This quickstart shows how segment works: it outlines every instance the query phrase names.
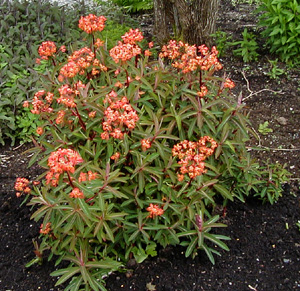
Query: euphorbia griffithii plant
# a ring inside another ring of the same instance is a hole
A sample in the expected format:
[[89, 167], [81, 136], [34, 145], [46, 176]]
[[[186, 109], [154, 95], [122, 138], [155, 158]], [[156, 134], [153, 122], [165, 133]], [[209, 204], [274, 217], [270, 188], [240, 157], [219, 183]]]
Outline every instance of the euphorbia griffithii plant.
[[40, 138], [35, 141], [35, 155], [31, 163], [41, 156], [40, 164], [46, 169], [45, 178], [29, 192], [29, 180], [18, 180], [16, 187], [19, 197], [23, 192], [32, 195], [29, 205], [36, 206], [32, 218], [42, 222], [39, 254], [48, 249], [61, 260], [70, 261], [70, 267], [53, 272], [54, 276], [61, 276], [57, 284], [70, 280], [67, 290], [78, 290], [82, 285], [93, 290], [105, 290], [102, 276], [119, 268], [132, 256], [141, 263], [149, 255], [156, 255], [155, 247], [180, 244], [186, 247], [186, 256], [194, 256], [203, 249], [213, 264], [213, 254], [221, 255], [215, 246], [228, 250], [223, 240], [230, 239], [211, 230], [225, 225], [218, 222], [219, 216], [211, 213], [217, 197], [232, 200], [236, 197], [241, 200], [252, 191], [257, 192], [265, 185], [268, 192], [274, 184], [265, 182], [261, 177], [259, 170], [247, 154], [245, 143], [248, 139], [248, 120], [242, 110], [241, 98], [236, 101], [229, 90], [235, 86], [230, 79], [215, 77], [214, 73], [222, 69], [216, 48], [198, 47], [174, 41], [163, 47], [158, 60], [151, 60], [152, 42], [145, 51], [138, 43], [144, 38], [140, 30], [130, 30], [115, 47], [107, 51], [101, 39], [101, 33], [105, 25], [105, 17], [90, 15], [80, 19], [79, 27], [89, 34], [87, 45], [80, 49], [66, 53], [51, 42], [44, 42], [38, 53], [49, 61], [49, 72], [45, 78], [44, 87], [35, 94], [32, 101], [25, 104], [44, 121], [43, 127], [39, 128]]

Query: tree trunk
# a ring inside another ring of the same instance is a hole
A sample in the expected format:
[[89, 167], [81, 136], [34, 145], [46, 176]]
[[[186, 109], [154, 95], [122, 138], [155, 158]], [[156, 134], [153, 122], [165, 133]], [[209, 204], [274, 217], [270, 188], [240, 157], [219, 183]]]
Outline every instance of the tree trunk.
[[154, 0], [154, 19], [155, 23], [154, 28], [154, 33], [156, 37], [158, 43], [161, 45], [167, 42], [169, 38], [168, 27], [168, 21], [167, 10], [170, 3], [168, 0]]
[[194, 44], [198, 45], [205, 44], [209, 46], [211, 45], [211, 39], [210, 35], [215, 32], [216, 21], [218, 12], [219, 0], [154, 0], [155, 26], [155, 32], [159, 43], [162, 44], [168, 36], [168, 15], [171, 15], [171, 19], [170, 23], [175, 30], [175, 38], [180, 38], [191, 45]]

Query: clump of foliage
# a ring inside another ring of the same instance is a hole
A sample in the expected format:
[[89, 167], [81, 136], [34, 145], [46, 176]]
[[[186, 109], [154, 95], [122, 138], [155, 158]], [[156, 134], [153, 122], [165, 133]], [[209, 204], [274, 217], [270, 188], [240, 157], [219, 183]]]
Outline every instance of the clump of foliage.
[[286, 71], [278, 66], [278, 59], [274, 59], [276, 60], [269, 60], [269, 62], [271, 66], [271, 67], [268, 73], [267, 73], [269, 77], [273, 79], [277, 79], [281, 76], [286, 73]]
[[258, 45], [255, 39], [255, 35], [247, 30], [247, 28], [245, 28], [242, 34], [243, 38], [242, 40], [231, 43], [232, 46], [238, 46], [238, 48], [234, 50], [233, 51], [234, 55], [242, 57], [244, 62], [256, 61], [258, 58], [259, 54], [257, 53], [258, 47]]
[[[138, 12], [144, 10], [142, 11], [148, 10], [153, 8], [153, 1], [151, 0], [110, 0], [115, 4], [125, 9], [127, 12], [132, 13]], [[97, 2], [103, 2], [98, 0]]]
[[[219, 215], [212, 214], [217, 200], [224, 201], [238, 199], [245, 202], [246, 196], [264, 194], [262, 198], [276, 200], [281, 195], [284, 176], [272, 175], [273, 168], [262, 168], [252, 160], [245, 144], [249, 137], [249, 120], [245, 114], [241, 96], [237, 99], [230, 93], [235, 84], [229, 79], [217, 77], [213, 74], [222, 69], [216, 48], [209, 49], [203, 45], [198, 47], [175, 41], [171, 41], [163, 47], [158, 59], [152, 59], [153, 44], [149, 42], [149, 48], [143, 49], [140, 45], [144, 35], [138, 30], [131, 30], [122, 36], [122, 41], [108, 51], [101, 36], [107, 18], [101, 16], [89, 15], [80, 19], [79, 27], [87, 33], [85, 45], [67, 53], [64, 47], [58, 48], [53, 41], [43, 42], [39, 48], [40, 57], [48, 63], [48, 73], [44, 74], [43, 89], [36, 92], [31, 100], [23, 105], [45, 122], [37, 130], [40, 136], [35, 142], [34, 155], [29, 164], [41, 159], [40, 164], [46, 171], [39, 181], [30, 181], [25, 178], [18, 178], [15, 187], [18, 197], [24, 194], [35, 211], [31, 217], [37, 221], [41, 221], [41, 244], [35, 243], [37, 257], [30, 264], [41, 260], [45, 250], [50, 250], [50, 258], [57, 256], [57, 265], [63, 260], [70, 262], [68, 267], [52, 272], [52, 276], [60, 276], [57, 285], [70, 281], [66, 290], [79, 290], [82, 286], [87, 290], [105, 290], [103, 276], [122, 267], [132, 257], [139, 263], [148, 257], [157, 255], [157, 246], [181, 245], [186, 248], [185, 255], [194, 257], [200, 252], [205, 252], [211, 262], [215, 262], [214, 255], [222, 255], [216, 246], [224, 250], [229, 250], [224, 241], [230, 238], [217, 233], [217, 228], [226, 226], [219, 222]], [[276, 171], [281, 173], [284, 169], [280, 166]]]
[[261, 3], [261, 0], [231, 0], [232, 5], [237, 6], [235, 5], [244, 4], [248, 4], [253, 5], [253, 4], [257, 5]]
[[263, 122], [265, 123], [259, 124], [259, 126], [258, 131], [263, 135], [268, 135], [268, 134], [273, 132], [273, 129], [271, 128], [269, 128], [269, 122], [267, 121]]
[[[35, 64], [35, 60], [32, 56], [37, 56], [37, 49], [41, 39], [45, 38], [67, 43], [71, 36], [76, 39], [80, 37], [80, 32], [77, 27], [74, 17], [78, 18], [78, 12], [72, 14], [66, 13], [65, 9], [50, 4], [50, 2], [33, 0], [34, 1], [1, 1], [0, 10], [0, 41], [1, 45], [0, 50], [1, 67], [0, 74], [0, 89], [1, 93], [0, 98], [0, 143], [4, 144], [6, 138], [10, 138], [13, 145], [17, 137], [22, 142], [28, 141], [29, 137], [25, 133], [27, 132], [32, 133], [32, 125], [38, 125], [38, 116], [25, 116], [22, 107], [24, 100], [28, 99], [39, 83], [39, 76], [34, 72]], [[19, 120], [22, 115], [25, 121]], [[19, 119], [15, 118], [19, 115]]]
[[231, 44], [230, 42], [232, 38], [232, 36], [228, 35], [225, 31], [219, 30], [218, 30], [213, 34], [210, 36], [213, 38], [213, 42], [218, 49], [220, 57], [225, 55], [229, 48], [230, 48]]
[[113, 21], [107, 21], [107, 22], [106, 26], [107, 30], [103, 31], [102, 37], [105, 42], [105, 46], [106, 45], [108, 49], [110, 49], [116, 45], [120, 38], [124, 33], [130, 29], [126, 24], [120, 24]]
[[300, 34], [300, 0], [262, 0], [258, 10], [258, 12], [262, 12], [260, 18], [259, 25], [264, 28], [262, 35], [265, 37], [271, 53], [274, 53], [279, 56], [281, 60], [293, 66], [299, 65], [300, 61], [300, 48], [299, 44]]

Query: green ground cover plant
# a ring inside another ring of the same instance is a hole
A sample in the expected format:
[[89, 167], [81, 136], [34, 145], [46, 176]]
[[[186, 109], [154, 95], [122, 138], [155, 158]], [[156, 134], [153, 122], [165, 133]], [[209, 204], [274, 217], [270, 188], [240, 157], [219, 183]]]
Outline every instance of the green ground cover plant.
[[292, 66], [297, 66], [300, 62], [300, 51], [299, 47], [300, 43], [300, 0], [263, 0], [257, 11], [263, 13], [260, 17], [259, 25], [264, 29], [262, 33], [263, 37], [265, 37], [266, 41], [271, 53], [273, 53], [279, 56], [281, 60]]
[[271, 67], [268, 73], [268, 76], [273, 79], [279, 79], [279, 77], [287, 73], [287, 71], [285, 69], [281, 68], [279, 68], [278, 63], [278, 59], [274, 59], [276, 60], [269, 60], [269, 62], [271, 66]]
[[233, 50], [234, 55], [237, 56], [242, 57], [243, 61], [246, 63], [252, 61], [256, 61], [258, 58], [259, 54], [257, 53], [258, 47], [258, 45], [255, 39], [255, 35], [247, 30], [247, 28], [245, 28], [242, 34], [243, 38], [242, 40], [236, 41], [231, 43], [232, 46], [237, 46], [237, 48]]
[[232, 36], [228, 35], [226, 32], [221, 30], [217, 30], [214, 34], [210, 35], [214, 38], [213, 39], [215, 45], [218, 49], [219, 53], [219, 57], [222, 57], [226, 55], [226, 53], [230, 47], [231, 45]]
[[[153, 8], [153, 1], [151, 0], [111, 0], [111, 1], [119, 6], [124, 8], [126, 12], [133, 13], [138, 12], [144, 10], [142, 11], [148, 10]], [[99, 2], [101, 2], [100, 0]]]
[[23, 178], [18, 178], [15, 185], [18, 197], [25, 195], [25, 199], [34, 210], [32, 220], [41, 221], [40, 242], [34, 242], [37, 256], [29, 265], [41, 261], [46, 250], [50, 250], [49, 260], [55, 257], [57, 266], [63, 260], [69, 262], [68, 267], [53, 272], [52, 276], [60, 276], [57, 286], [69, 280], [67, 290], [105, 290], [104, 276], [113, 270], [121, 270], [129, 259], [134, 258], [139, 264], [148, 257], [157, 255], [157, 250], [168, 245], [183, 245], [186, 249], [185, 255], [194, 257], [199, 252], [205, 252], [212, 263], [220, 252], [217, 248], [229, 250], [225, 242], [229, 238], [217, 233], [217, 228], [227, 226], [219, 222], [219, 215], [212, 213], [218, 202], [225, 205], [228, 200], [238, 199], [244, 201], [250, 194], [273, 203], [281, 196], [282, 190], [281, 184], [287, 180], [288, 174], [282, 165], [270, 166], [260, 165], [251, 158], [246, 146], [251, 130], [248, 118], [244, 111], [242, 97], [235, 98], [231, 93], [234, 84], [229, 78], [216, 76], [216, 72], [223, 70], [215, 47], [209, 49], [203, 45], [198, 47], [173, 40], [163, 47], [157, 59], [152, 57], [154, 43], [149, 43], [147, 48], [140, 46], [143, 36], [138, 29], [129, 29], [115, 46], [108, 50], [102, 35], [107, 18], [91, 14], [80, 18], [79, 26], [85, 33], [84, 42], [74, 43], [73, 50], [66, 51], [64, 46], [58, 46], [52, 41], [43, 41], [38, 50], [42, 64], [46, 66], [45, 71], [41, 70], [43, 88], [38, 88], [32, 99], [23, 105], [44, 122], [37, 129], [38, 138], [34, 141], [33, 155], [30, 165], [38, 160], [45, 172], [36, 182]]

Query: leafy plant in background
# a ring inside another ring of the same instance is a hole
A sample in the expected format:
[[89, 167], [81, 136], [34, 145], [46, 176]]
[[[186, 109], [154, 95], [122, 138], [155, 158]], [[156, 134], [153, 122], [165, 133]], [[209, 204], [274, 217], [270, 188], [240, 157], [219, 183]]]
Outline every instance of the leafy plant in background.
[[[33, 0], [34, 1], [1, 1], [0, 10], [0, 40], [1, 44], [0, 53], [1, 64], [0, 77], [0, 89], [1, 93], [0, 98], [0, 143], [4, 144], [6, 138], [10, 138], [13, 146], [17, 138], [22, 142], [28, 141], [29, 137], [25, 137], [24, 132], [32, 132], [29, 128], [27, 130], [24, 122], [17, 121], [16, 117], [21, 111], [24, 118], [32, 121], [31, 117], [26, 118], [22, 106], [23, 102], [31, 95], [33, 88], [38, 86], [39, 82], [39, 76], [34, 72], [35, 60], [32, 56], [37, 56], [37, 49], [41, 39], [45, 37], [51, 39], [56, 39], [59, 43], [64, 35], [64, 43], [69, 38], [69, 34], [76, 38], [76, 30], [79, 37], [79, 32], [73, 18], [74, 13], [67, 14], [64, 9], [54, 5], [50, 5], [50, 2]], [[76, 18], [78, 18], [78, 12], [76, 12]], [[66, 24], [63, 22], [67, 20]]]
[[216, 48], [217, 47], [219, 52], [219, 56], [224, 56], [226, 52], [230, 47], [230, 42], [232, 38], [232, 36], [230, 36], [224, 31], [218, 30], [212, 35], [211, 36], [213, 37]]
[[265, 186], [261, 191], [257, 191], [254, 195], [255, 197], [259, 197], [264, 203], [269, 202], [273, 205], [282, 195], [282, 193], [277, 190], [280, 185], [280, 183], [284, 183], [288, 182], [291, 175], [286, 169], [282, 165], [278, 163], [272, 164], [267, 161], [261, 168], [260, 166], [261, 175], [263, 172], [263, 176], [268, 177], [269, 185], [270, 183], [268, 190]]
[[261, 0], [231, 0], [232, 5], [237, 6], [235, 5], [242, 4], [251, 4], [249, 5], [255, 4], [257, 5], [261, 3]]
[[297, 66], [300, 62], [300, 48], [299, 44], [300, 34], [300, 0], [263, 0], [257, 11], [263, 13], [260, 17], [259, 25], [264, 28], [262, 34], [265, 38], [271, 53], [274, 53], [279, 56], [281, 60], [292, 66]]
[[121, 36], [127, 32], [130, 28], [124, 24], [119, 24], [113, 21], [107, 21], [106, 28], [107, 26], [107, 30], [104, 31], [102, 37], [108, 49], [110, 49], [115, 46], [120, 39]]
[[298, 220], [296, 224], [296, 225], [299, 229], [300, 232], [300, 220]]
[[23, 142], [28, 142], [32, 141], [32, 137], [37, 137], [38, 133], [36, 132], [38, 127], [42, 125], [42, 122], [36, 114], [31, 113], [29, 109], [27, 108], [23, 108], [22, 112], [18, 111], [16, 118], [16, 130], [18, 133], [18, 139]]
[[241, 57], [242, 57], [244, 62], [256, 61], [259, 55], [257, 52], [258, 48], [258, 45], [255, 39], [255, 37], [253, 33], [248, 32], [247, 28], [245, 28], [242, 34], [243, 38], [244, 39], [239, 41], [233, 42], [230, 44], [233, 46], [238, 46], [238, 48], [234, 50], [233, 51], [234, 55]]
[[[77, 26], [77, 20], [82, 13], [86, 14], [89, 8], [85, 6], [74, 4], [74, 8], [70, 9], [66, 5], [62, 7], [55, 3], [48, 1], [40, 1], [36, 0], [28, 1], [16, 1], [0, 0], [0, 79], [0, 142], [3, 146], [6, 140], [10, 139], [13, 146], [17, 138], [22, 143], [27, 141], [31, 138], [26, 133], [34, 132], [29, 128], [25, 129], [27, 122], [20, 122], [20, 117], [17, 122], [16, 117], [21, 113], [25, 120], [32, 120], [32, 116], [24, 117], [25, 112], [22, 107], [23, 102], [29, 98], [35, 88], [39, 87], [41, 83], [38, 76], [35, 71], [36, 67], [34, 56], [38, 57], [37, 50], [40, 40], [44, 38], [55, 41], [59, 44], [64, 43], [70, 50], [75, 48], [69, 47], [70, 41], [81, 39], [81, 32]], [[104, 5], [96, 9], [102, 10], [110, 16], [111, 20], [108, 24], [105, 38], [108, 47], [114, 46], [119, 38], [128, 28], [125, 22], [133, 23], [128, 16], [122, 20], [122, 24], [117, 22], [122, 19], [119, 16], [119, 10], [115, 6]], [[41, 73], [48, 69], [44, 64], [37, 69]]]
[[268, 71], [268, 76], [273, 79], [278, 79], [281, 75], [285, 74], [285, 70], [278, 67], [278, 59], [274, 60], [269, 60], [269, 62], [271, 66], [271, 68], [269, 72]]
[[259, 126], [258, 130], [261, 134], [266, 135], [270, 134], [269, 133], [273, 132], [273, 129], [268, 127], [269, 126], [269, 122], [267, 121], [263, 122], [265, 123], [259, 124]]
[[[122, 40], [108, 52], [101, 37], [106, 19], [102, 16], [90, 15], [79, 19], [79, 27], [87, 33], [86, 44], [67, 54], [52, 41], [43, 42], [39, 48], [40, 57], [53, 66], [44, 76], [44, 89], [37, 89], [31, 102], [25, 102], [24, 106], [45, 121], [37, 130], [40, 136], [35, 142], [36, 147], [31, 150], [35, 154], [29, 164], [38, 160], [46, 170], [40, 181], [30, 181], [25, 178], [18, 178], [15, 185], [18, 197], [24, 194], [35, 211], [31, 217], [37, 221], [41, 220], [41, 244], [35, 243], [37, 257], [29, 265], [40, 260], [46, 250], [50, 250], [49, 259], [57, 255], [57, 265], [63, 260], [69, 263], [67, 267], [54, 271], [52, 276], [60, 276], [57, 285], [70, 281], [65, 290], [105, 290], [103, 276], [122, 267], [131, 257], [140, 263], [149, 256], [155, 256], [159, 246], [176, 245], [180, 244], [186, 248], [185, 255], [194, 257], [203, 250], [213, 264], [215, 255], [221, 255], [216, 246], [228, 251], [225, 241], [230, 238], [217, 233], [216, 228], [226, 226], [219, 222], [219, 215], [212, 214], [217, 199], [225, 202], [237, 198], [244, 201], [247, 196], [264, 192], [266, 197], [276, 200], [282, 192], [280, 175], [272, 175], [264, 168], [260, 168], [251, 158], [245, 145], [250, 130], [241, 97], [237, 101], [230, 91], [235, 85], [229, 78], [214, 77], [214, 73], [222, 69], [216, 48], [209, 49], [204, 45], [197, 47], [172, 40], [163, 47], [158, 60], [150, 58], [153, 44], [149, 42], [149, 48], [143, 50], [139, 44], [144, 38], [139, 30], [131, 30], [122, 36]], [[279, 165], [278, 172], [284, 169]]]
[[151, 0], [110, 0], [114, 3], [124, 8], [127, 12], [132, 13], [138, 12], [144, 10], [142, 11], [148, 10], [153, 8], [153, 1]]

